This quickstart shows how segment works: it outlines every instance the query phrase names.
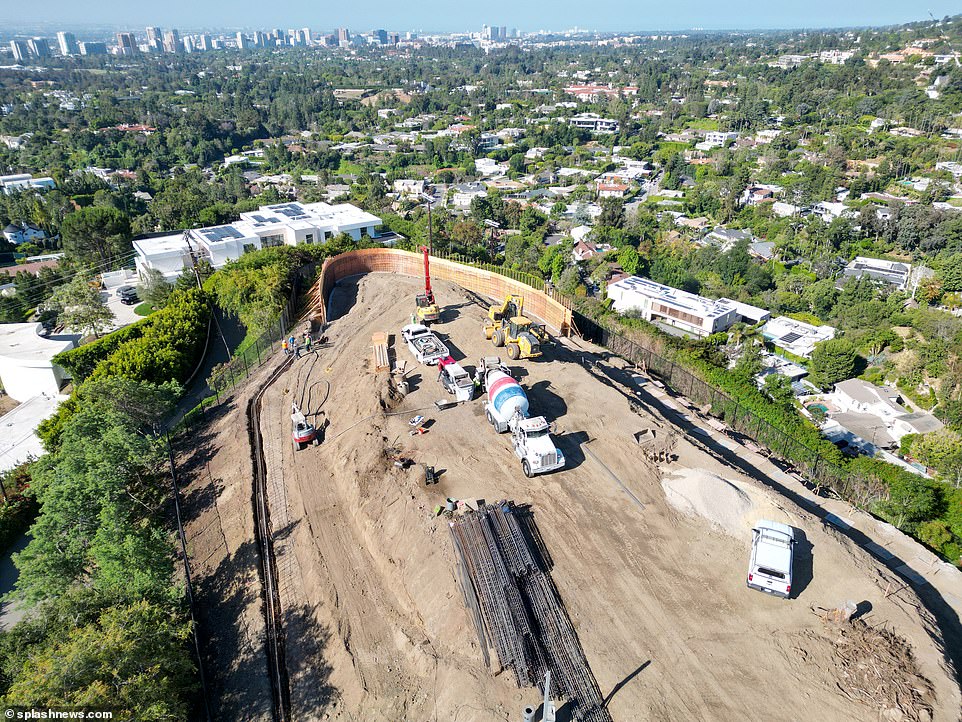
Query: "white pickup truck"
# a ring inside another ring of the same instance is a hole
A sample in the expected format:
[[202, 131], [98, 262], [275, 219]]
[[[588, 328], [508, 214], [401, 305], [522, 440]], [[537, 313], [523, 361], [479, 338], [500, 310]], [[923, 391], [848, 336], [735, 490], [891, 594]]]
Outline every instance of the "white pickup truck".
[[792, 527], [780, 522], [760, 520], [751, 531], [753, 535], [747, 587], [788, 599], [791, 594], [793, 555], [795, 541]]
[[449, 351], [447, 347], [434, 332], [430, 331], [427, 327], [421, 324], [409, 324], [401, 328], [401, 335], [413, 356], [421, 363], [428, 365], [436, 365], [440, 360], [449, 356]]

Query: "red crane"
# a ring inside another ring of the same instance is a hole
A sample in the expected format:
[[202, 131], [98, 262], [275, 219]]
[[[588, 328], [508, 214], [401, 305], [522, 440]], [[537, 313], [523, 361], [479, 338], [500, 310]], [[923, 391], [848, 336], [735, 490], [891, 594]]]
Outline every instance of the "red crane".
[[425, 323], [438, 321], [440, 317], [440, 313], [434, 297], [430, 279], [429, 257], [429, 248], [426, 246], [420, 246], [423, 255], [425, 282], [425, 290], [423, 294], [418, 294], [416, 298], [416, 314], [418, 322]]

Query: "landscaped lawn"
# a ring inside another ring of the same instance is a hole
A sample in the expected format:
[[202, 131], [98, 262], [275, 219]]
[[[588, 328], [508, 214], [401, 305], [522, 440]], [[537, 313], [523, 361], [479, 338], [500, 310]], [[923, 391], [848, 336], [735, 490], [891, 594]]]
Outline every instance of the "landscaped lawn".
[[134, 308], [134, 312], [139, 316], [145, 317], [155, 312], [157, 309], [147, 302], [144, 302], [139, 304]]

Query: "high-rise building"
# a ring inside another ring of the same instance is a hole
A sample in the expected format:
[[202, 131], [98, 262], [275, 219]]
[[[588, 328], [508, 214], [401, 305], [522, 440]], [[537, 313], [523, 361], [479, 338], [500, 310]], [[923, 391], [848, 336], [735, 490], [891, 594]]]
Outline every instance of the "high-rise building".
[[59, 31], [57, 37], [60, 53], [65, 56], [77, 55], [79, 52], [79, 48], [74, 34], [69, 32]]
[[305, 43], [308, 46], [313, 46], [313, 41], [312, 34], [310, 28], [306, 27], [302, 29], [304, 37]]
[[147, 44], [150, 52], [158, 53], [163, 51], [163, 38], [160, 27], [146, 27], [147, 39]]
[[239, 49], [246, 49], [250, 47], [250, 44], [248, 39], [244, 33], [240, 31], [236, 33], [236, 47]]
[[209, 51], [213, 48], [210, 35], [206, 33], [202, 33], [198, 39], [197, 47], [202, 51]]
[[121, 55], [131, 55], [136, 54], [139, 50], [134, 33], [130, 32], [121, 32], [116, 35], [119, 53]]
[[10, 47], [14, 58], [18, 63], [26, 61], [30, 56], [31, 52], [30, 47], [27, 41], [14, 39], [10, 41]]
[[189, 53], [195, 52], [195, 43], [193, 37], [188, 36], [183, 39], [182, 43], [184, 52]]
[[387, 32], [383, 29], [378, 29], [374, 31], [375, 38], [376, 37], [378, 42], [382, 45], [386, 45], [388, 43], [388, 39]]
[[180, 53], [183, 49], [183, 45], [182, 45], [178, 30], [172, 29], [165, 32], [163, 36], [163, 50], [167, 53]]
[[252, 40], [254, 47], [258, 48], [262, 48], [267, 47], [268, 41], [268, 35], [260, 30], [256, 30], [253, 34]]
[[342, 46], [347, 46], [350, 42], [350, 34], [348, 28], [338, 28], [337, 30], [338, 44]]
[[83, 42], [79, 42], [81, 55], [85, 56], [106, 55], [108, 51], [106, 43], [102, 42]]
[[30, 50], [33, 55], [39, 58], [50, 57], [50, 46], [45, 38], [35, 37], [28, 40], [28, 45]]

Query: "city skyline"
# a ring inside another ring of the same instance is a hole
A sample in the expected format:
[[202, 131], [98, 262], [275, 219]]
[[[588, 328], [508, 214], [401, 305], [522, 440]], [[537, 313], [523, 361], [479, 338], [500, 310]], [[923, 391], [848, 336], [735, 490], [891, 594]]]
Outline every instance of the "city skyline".
[[58, 24], [63, 31], [98, 25], [142, 31], [146, 26], [171, 26], [186, 29], [250, 29], [279, 25], [290, 27], [316, 26], [321, 29], [346, 27], [360, 31], [383, 27], [398, 30], [420, 30], [426, 32], [477, 32], [483, 24], [507, 25], [528, 33], [543, 30], [560, 31], [575, 27], [603, 32], [673, 30], [739, 30], [833, 28], [896, 24], [929, 19], [929, 13], [938, 18], [959, 11], [953, 2], [934, 1], [925, 10], [890, 0], [855, 0], [846, 4], [825, 0], [783, 3], [748, 15], [742, 5], [713, 3], [702, 0], [680, 0], [669, 7], [647, 3], [633, 4], [606, 2], [593, 4], [590, 10], [571, 0], [560, 0], [548, 8], [541, 4], [520, 5], [497, 0], [482, 7], [450, 8], [442, 18], [434, 10], [403, 7], [380, 0], [370, 0], [339, 8], [319, 10], [316, 5], [301, 0], [287, 3], [281, 8], [249, 0], [238, 0], [229, 6], [216, 2], [200, 5], [184, 0], [172, 0], [163, 7], [134, 5], [112, 1], [94, 4], [52, 0], [46, 3], [19, 7], [16, 17], [0, 13], [0, 21], [13, 33], [24, 27]]

